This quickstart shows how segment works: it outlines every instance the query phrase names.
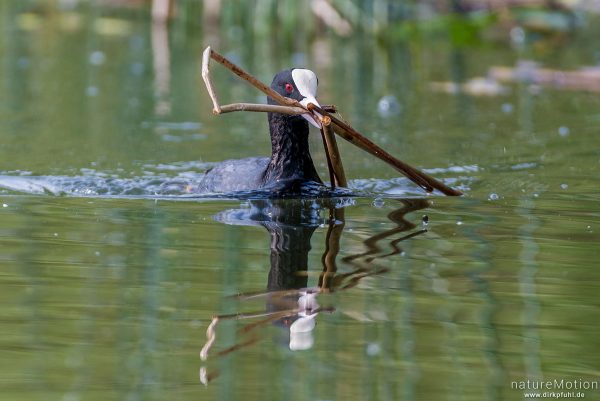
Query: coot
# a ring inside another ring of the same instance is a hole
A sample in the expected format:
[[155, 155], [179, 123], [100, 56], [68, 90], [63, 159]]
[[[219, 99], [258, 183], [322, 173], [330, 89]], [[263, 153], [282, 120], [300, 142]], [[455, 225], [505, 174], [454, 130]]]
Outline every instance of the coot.
[[[320, 124], [312, 118], [311, 114], [295, 115], [288, 115], [277, 113], [268, 113], [268, 118], [272, 149], [270, 157], [255, 157], [221, 162], [206, 172], [199, 184], [199, 192], [224, 193], [261, 189], [276, 189], [281, 192], [309, 182], [322, 184], [310, 155], [308, 139], [309, 131], [308, 122], [320, 129]], [[276, 74], [270, 87], [283, 96], [297, 100], [305, 106], [309, 103], [319, 105], [316, 99], [317, 85], [318, 81], [315, 73], [309, 70], [295, 68], [282, 71]], [[269, 104], [278, 104], [268, 96], [267, 100]]]

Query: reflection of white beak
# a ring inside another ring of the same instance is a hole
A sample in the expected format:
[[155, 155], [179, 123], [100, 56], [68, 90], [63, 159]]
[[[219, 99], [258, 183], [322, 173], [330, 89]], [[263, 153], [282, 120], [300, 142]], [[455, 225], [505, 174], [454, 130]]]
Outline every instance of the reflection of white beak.
[[290, 341], [289, 346], [290, 350], [295, 351], [307, 350], [313, 347], [314, 341], [313, 330], [315, 326], [315, 315], [308, 317], [301, 317], [290, 326]]
[[311, 313], [319, 307], [316, 301], [316, 293], [304, 293], [298, 300], [298, 306], [300, 310], [298, 314], [299, 318], [292, 323], [290, 327], [290, 339], [289, 348], [293, 351], [311, 349], [314, 343], [313, 331], [315, 327], [315, 319], [318, 313]]
[[[317, 128], [321, 129], [321, 123], [313, 118], [313, 116], [307, 113], [308, 114], [302, 114], [303, 119], [304, 118], [311, 124]], [[300, 103], [301, 104], [305, 107], [307, 107], [309, 103], [311, 103], [315, 105], [320, 107], [320, 105], [316, 100], [314, 97], [310, 96], [309, 97], [305, 97]], [[318, 116], [322, 117], [320, 114], [315, 112]]]

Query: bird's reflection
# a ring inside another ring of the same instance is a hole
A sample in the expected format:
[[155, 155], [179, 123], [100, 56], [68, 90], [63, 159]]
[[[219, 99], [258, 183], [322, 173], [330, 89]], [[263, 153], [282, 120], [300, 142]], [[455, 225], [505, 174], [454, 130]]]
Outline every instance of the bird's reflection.
[[[335, 312], [334, 306], [320, 306], [316, 300], [319, 294], [350, 289], [366, 277], [385, 273], [388, 269], [376, 261], [402, 253], [400, 242], [426, 232], [405, 218], [405, 214], [429, 207], [429, 202], [421, 199], [399, 200], [399, 207], [387, 215], [388, 219], [396, 224], [394, 228], [375, 233], [363, 241], [366, 250], [343, 258], [342, 262], [351, 268], [343, 273], [337, 273], [337, 256], [340, 250], [340, 241], [345, 223], [345, 209], [355, 203], [352, 198], [255, 200], [249, 202], [249, 207], [224, 211], [215, 216], [216, 220], [229, 225], [255, 225], [265, 227], [270, 235], [270, 269], [267, 279], [266, 291], [236, 295], [241, 300], [264, 299], [266, 309], [254, 312], [215, 316], [207, 330], [207, 341], [199, 354], [203, 361], [225, 355], [259, 341], [260, 337], [255, 329], [270, 323], [282, 327], [286, 333], [288, 347], [294, 351], [308, 349], [313, 345], [313, 332], [318, 314], [322, 312]], [[317, 286], [308, 287], [309, 265], [309, 255], [312, 235], [318, 227], [327, 227], [322, 262], [322, 267]], [[248, 320], [247, 324], [240, 329], [243, 341], [215, 352], [211, 350], [217, 337], [217, 325], [224, 320]], [[216, 377], [218, 372], [210, 372], [203, 366], [200, 371], [200, 381], [205, 384]], [[383, 249], [392, 247], [392, 252], [384, 252]]]

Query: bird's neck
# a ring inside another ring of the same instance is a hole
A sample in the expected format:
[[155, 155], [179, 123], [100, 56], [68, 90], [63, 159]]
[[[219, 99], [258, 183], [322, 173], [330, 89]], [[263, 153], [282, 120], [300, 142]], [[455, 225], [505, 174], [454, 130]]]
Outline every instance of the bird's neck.
[[269, 113], [268, 117], [270, 129], [272, 148], [272, 153], [263, 181], [265, 185], [283, 180], [299, 180], [321, 182], [315, 168], [309, 152], [309, 147], [308, 138], [309, 132], [308, 123], [302, 119], [276, 113]]

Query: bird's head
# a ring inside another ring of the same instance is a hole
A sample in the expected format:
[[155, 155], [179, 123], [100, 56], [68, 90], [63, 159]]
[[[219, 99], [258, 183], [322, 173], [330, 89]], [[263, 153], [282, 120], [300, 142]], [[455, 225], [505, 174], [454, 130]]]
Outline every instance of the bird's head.
[[[297, 100], [301, 104], [306, 107], [310, 103], [320, 106], [316, 99], [318, 80], [316, 74], [312, 71], [307, 69], [293, 68], [294, 69], [283, 70], [276, 74], [272, 82], [271, 87], [273, 90], [285, 97]], [[317, 121], [309, 113], [300, 115], [316, 128], [321, 128], [321, 124]], [[273, 99], [268, 98], [268, 104], [277, 104]]]

